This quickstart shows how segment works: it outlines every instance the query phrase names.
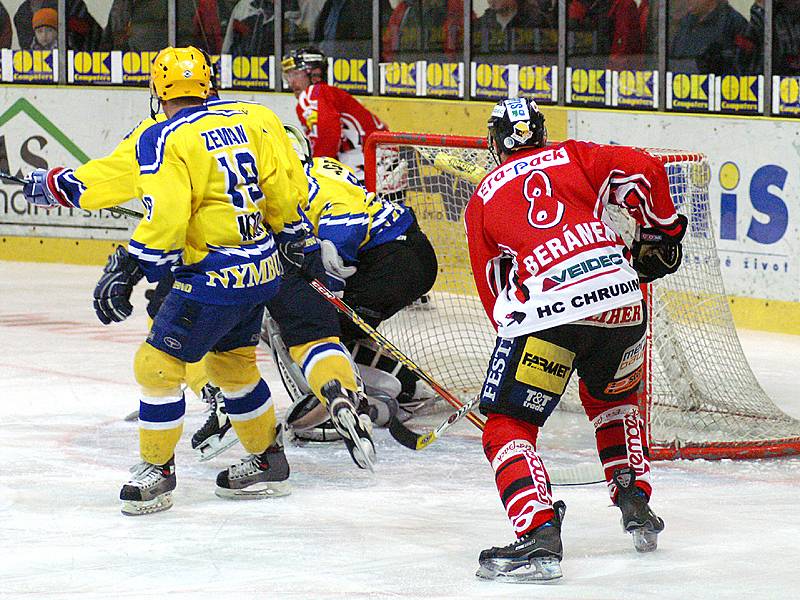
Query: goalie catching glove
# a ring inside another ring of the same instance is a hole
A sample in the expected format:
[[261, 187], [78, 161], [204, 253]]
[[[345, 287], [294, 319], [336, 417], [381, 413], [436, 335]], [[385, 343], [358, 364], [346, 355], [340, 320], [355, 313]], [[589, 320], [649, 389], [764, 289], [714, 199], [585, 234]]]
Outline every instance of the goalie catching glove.
[[666, 275], [677, 272], [682, 260], [682, 248], [681, 241], [685, 234], [688, 222], [686, 216], [678, 214], [677, 223], [671, 234], [655, 228], [638, 228], [631, 249], [633, 260], [633, 266], [639, 275], [641, 283], [649, 283]]
[[130, 300], [133, 287], [143, 277], [143, 273], [137, 261], [127, 251], [123, 246], [118, 246], [114, 254], [110, 256], [94, 291], [94, 308], [98, 318], [103, 324], [123, 321], [131, 315], [133, 310]]
[[335, 245], [329, 240], [320, 240], [320, 247], [322, 264], [328, 277], [328, 288], [335, 293], [342, 293], [345, 287], [345, 280], [356, 273], [358, 267], [352, 266], [347, 266], [339, 254]]

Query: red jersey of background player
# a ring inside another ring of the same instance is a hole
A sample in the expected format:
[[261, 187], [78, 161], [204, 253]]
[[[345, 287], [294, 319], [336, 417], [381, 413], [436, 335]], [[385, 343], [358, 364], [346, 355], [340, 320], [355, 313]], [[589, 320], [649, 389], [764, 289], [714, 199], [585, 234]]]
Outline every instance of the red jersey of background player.
[[364, 141], [369, 134], [377, 130], [383, 131], [388, 130], [384, 124], [347, 92], [333, 86], [320, 82], [310, 86], [299, 95], [296, 110], [298, 118], [304, 127], [311, 144], [314, 157], [333, 157], [353, 169], [359, 179], [363, 180], [364, 157], [363, 150]]
[[602, 221], [606, 205], [613, 204], [625, 207], [640, 225], [676, 234], [681, 228], [670, 194], [666, 171], [659, 160], [641, 151], [618, 146], [606, 146], [570, 140], [550, 147], [518, 152], [486, 176], [476, 189], [467, 207], [465, 216], [471, 262], [481, 300], [500, 337], [515, 337], [583, 319], [607, 310], [632, 304], [642, 298], [637, 274], [631, 265], [628, 251], [621, 236]]

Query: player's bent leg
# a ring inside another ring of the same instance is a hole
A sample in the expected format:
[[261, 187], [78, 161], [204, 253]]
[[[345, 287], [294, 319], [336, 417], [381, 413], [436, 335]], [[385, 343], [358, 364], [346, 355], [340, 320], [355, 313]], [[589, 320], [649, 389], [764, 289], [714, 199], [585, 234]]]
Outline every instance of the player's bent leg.
[[561, 577], [560, 561], [563, 553], [560, 532], [565, 507], [563, 502], [553, 503], [548, 475], [535, 447], [539, 427], [505, 415], [489, 412], [483, 435], [484, 451], [494, 470], [497, 488], [518, 539], [506, 547], [493, 547], [480, 552], [478, 576], [483, 579], [494, 579], [512, 581], [546, 581]]
[[622, 511], [622, 525], [624, 530], [632, 534], [636, 551], [648, 552], [657, 549], [657, 536], [664, 528], [664, 522], [649, 508], [649, 501], [652, 491], [648, 449], [642, 420], [633, 394], [616, 401], [604, 401], [596, 398], [589, 390], [585, 383], [581, 381], [579, 391], [584, 410], [594, 426], [598, 453], [602, 462], [611, 500]]
[[186, 404], [180, 387], [184, 377], [184, 362], [144, 342], [135, 355], [134, 364], [135, 377], [142, 390], [139, 412], [140, 454], [143, 461], [131, 469], [132, 473], [131, 479], [123, 486], [119, 496], [123, 503], [122, 512], [127, 515], [139, 515], [162, 511], [172, 507], [171, 493], [176, 487], [174, 460], [174, 450], [181, 435]]
[[228, 498], [256, 498], [282, 496], [290, 493], [288, 481], [290, 471], [276, 424], [275, 411], [268, 386], [261, 378], [256, 365], [255, 347], [249, 346], [227, 351], [209, 353], [207, 360], [207, 369], [212, 382], [219, 386], [225, 399], [225, 404], [230, 422], [241, 444], [250, 454], [241, 461], [218, 474], [216, 494]]

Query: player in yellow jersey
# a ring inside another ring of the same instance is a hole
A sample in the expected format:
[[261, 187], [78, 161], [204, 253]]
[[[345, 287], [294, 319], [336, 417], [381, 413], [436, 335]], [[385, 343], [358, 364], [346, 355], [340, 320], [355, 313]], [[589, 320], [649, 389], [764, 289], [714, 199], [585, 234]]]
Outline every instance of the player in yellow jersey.
[[[314, 394], [330, 409], [344, 399], [357, 406], [362, 404], [355, 374], [346, 349], [339, 343], [336, 310], [310, 288], [297, 273], [284, 274], [283, 283], [275, 297], [268, 301], [269, 310], [287, 334], [286, 338], [293, 353], [300, 357], [314, 357], [311, 380]], [[32, 200], [39, 205], [50, 206], [65, 204], [92, 209], [108, 207], [123, 203], [136, 195], [136, 144], [142, 134], [151, 126], [164, 120], [164, 115], [156, 114], [135, 127], [109, 156], [93, 160], [74, 170], [58, 167], [49, 171], [41, 170], [32, 174], [41, 181], [50, 182], [51, 195]], [[250, 102], [217, 100], [214, 96], [205, 103], [210, 111], [240, 111], [260, 121], [266, 130], [282, 132], [275, 137], [283, 149], [279, 157], [291, 174], [292, 195], [299, 194], [306, 198], [308, 185], [301, 165], [276, 115], [266, 107]], [[192, 436], [192, 444], [201, 454], [201, 460], [215, 456], [236, 442], [224, 405], [224, 398], [211, 396], [209, 420]], [[375, 456], [371, 441], [366, 438], [363, 451], [345, 434], [348, 447], [355, 462], [360, 468], [370, 468]], [[171, 278], [168, 274], [161, 279], [147, 308], [152, 317], [172, 284]], [[132, 308], [126, 300], [120, 304], [119, 314], [112, 313], [105, 317], [98, 313], [102, 320], [122, 320], [131, 314]], [[318, 253], [313, 253], [307, 259], [304, 268], [324, 274]], [[359, 427], [365, 430], [360, 434], [369, 439], [370, 422], [362, 415]], [[323, 386], [334, 380], [341, 385], [325, 388], [335, 402], [323, 395]], [[206, 369], [194, 369], [201, 388]], [[187, 380], [192, 375], [193, 362], [187, 369]]]
[[[140, 405], [140, 449], [143, 461], [121, 493], [125, 514], [141, 514], [169, 508], [175, 483], [173, 451], [181, 432], [184, 404], [180, 386], [187, 362], [195, 362], [211, 350], [207, 365], [211, 380], [222, 389], [233, 428], [250, 457], [217, 475], [217, 494], [234, 498], [287, 494], [288, 465], [277, 433], [269, 390], [255, 366], [255, 351], [264, 303], [276, 294], [283, 269], [298, 269], [305, 259], [305, 226], [297, 208], [307, 192], [291, 183], [280, 129], [270, 131], [263, 122], [239, 110], [210, 111], [203, 103], [208, 93], [209, 66], [196, 49], [167, 48], [154, 61], [151, 88], [163, 104], [168, 119], [145, 130], [136, 145], [139, 170], [135, 192], [148, 210], [129, 243], [129, 252], [119, 247], [97, 286], [95, 309], [109, 320], [120, 320], [130, 313], [129, 299], [132, 287], [144, 275], [155, 281], [172, 266], [176, 281], [154, 321], [148, 339], [136, 355], [135, 373], [143, 393]], [[348, 394], [342, 392], [339, 380], [329, 381], [338, 391], [325, 396], [334, 421], [348, 435], [358, 451], [375, 453], [368, 432], [364, 432]], [[54, 180], [61, 173], [34, 173], [24, 191], [30, 202], [41, 205], [68, 200], [63, 187]], [[282, 246], [283, 265], [279, 258], [276, 243]]]
[[[300, 131], [290, 126], [285, 126], [305, 166], [309, 184], [308, 202], [302, 207], [320, 241], [322, 261], [328, 276], [328, 285], [333, 291], [343, 292], [344, 300], [372, 325], [376, 326], [416, 300], [431, 289], [437, 276], [437, 260], [431, 244], [419, 227], [411, 209], [366, 191], [349, 168], [335, 159], [326, 157], [311, 158], [308, 142]], [[377, 394], [398, 400], [404, 412], [410, 413], [421, 404], [420, 397], [434, 395], [410, 371], [379, 351], [350, 320], [343, 316], [340, 320], [342, 342], [350, 348], [371, 398]], [[304, 413], [309, 410], [309, 400], [286, 387], [297, 403], [288, 414], [287, 421], [299, 436], [314, 439], [329, 439], [330, 427], [313, 428], [307, 435], [301, 428], [310, 425]], [[293, 357], [306, 376], [307, 364]], [[302, 389], [302, 381], [295, 379], [296, 388]], [[277, 354], [276, 361], [285, 359]], [[288, 368], [289, 375], [297, 372]], [[300, 427], [294, 422], [299, 418]]]

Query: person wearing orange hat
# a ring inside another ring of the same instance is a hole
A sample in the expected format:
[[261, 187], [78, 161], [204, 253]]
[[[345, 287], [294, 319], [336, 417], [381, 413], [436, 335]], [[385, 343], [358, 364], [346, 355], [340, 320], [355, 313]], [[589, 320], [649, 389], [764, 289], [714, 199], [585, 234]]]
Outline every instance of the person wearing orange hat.
[[54, 8], [46, 7], [34, 12], [32, 19], [32, 27], [34, 31], [34, 38], [31, 44], [31, 49], [36, 50], [51, 50], [57, 48], [58, 40], [58, 13]]

